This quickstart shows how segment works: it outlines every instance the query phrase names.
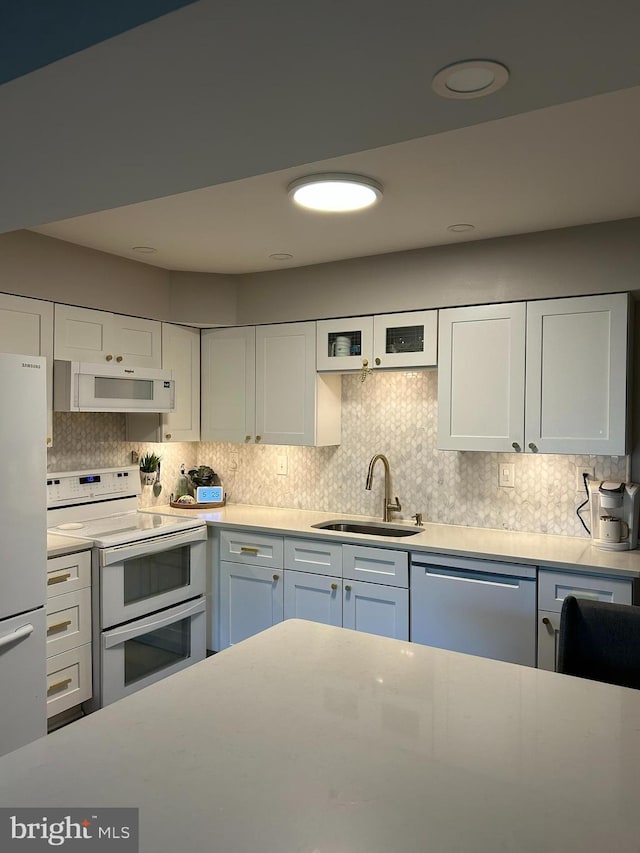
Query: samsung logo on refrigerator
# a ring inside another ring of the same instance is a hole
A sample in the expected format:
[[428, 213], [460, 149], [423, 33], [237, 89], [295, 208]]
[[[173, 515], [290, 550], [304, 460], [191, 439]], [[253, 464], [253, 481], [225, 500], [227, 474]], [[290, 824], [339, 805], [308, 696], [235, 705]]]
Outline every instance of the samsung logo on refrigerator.
[[36, 363], [32, 363], [22, 362], [22, 367], [24, 368], [37, 369], [41, 369], [41, 365]]

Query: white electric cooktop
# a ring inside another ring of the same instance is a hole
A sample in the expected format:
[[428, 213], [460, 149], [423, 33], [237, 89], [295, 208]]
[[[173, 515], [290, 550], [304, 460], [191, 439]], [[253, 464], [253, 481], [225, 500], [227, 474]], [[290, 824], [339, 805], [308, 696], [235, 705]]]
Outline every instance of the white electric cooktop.
[[68, 521], [49, 528], [50, 532], [71, 537], [90, 540], [97, 547], [110, 547], [205, 526], [199, 518], [192, 519], [171, 517], [134, 511], [83, 521]]

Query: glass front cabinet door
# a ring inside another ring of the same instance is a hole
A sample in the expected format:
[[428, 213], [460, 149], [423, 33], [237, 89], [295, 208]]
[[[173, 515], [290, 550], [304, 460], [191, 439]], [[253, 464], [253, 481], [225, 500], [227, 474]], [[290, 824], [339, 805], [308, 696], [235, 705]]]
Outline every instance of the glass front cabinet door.
[[437, 366], [437, 310], [425, 311], [378, 315], [374, 317], [374, 337], [373, 368], [396, 368]]
[[316, 367], [318, 371], [326, 370], [339, 371], [353, 371], [372, 366], [373, 344], [373, 316], [317, 321], [317, 350]]
[[317, 370], [350, 371], [365, 368], [377, 369], [433, 366], [437, 365], [437, 310], [431, 310], [332, 320], [317, 321]]

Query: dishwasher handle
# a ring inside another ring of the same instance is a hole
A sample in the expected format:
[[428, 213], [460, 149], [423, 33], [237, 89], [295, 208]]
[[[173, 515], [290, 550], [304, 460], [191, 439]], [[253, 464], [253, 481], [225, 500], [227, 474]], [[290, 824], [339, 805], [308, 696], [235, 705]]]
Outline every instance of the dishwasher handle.
[[466, 574], [491, 575], [502, 575], [514, 578], [536, 579], [536, 566], [489, 559], [473, 558], [451, 555], [411, 553], [411, 567], [424, 568], [434, 571], [440, 568], [450, 573], [460, 571]]
[[515, 588], [519, 587], [523, 578], [516, 577], [505, 575], [499, 575], [467, 571], [451, 571], [430, 566], [417, 566], [417, 568], [423, 568], [425, 574], [434, 577], [466, 583], [480, 584], [486, 586], [502, 587], [504, 588], [511, 587]]

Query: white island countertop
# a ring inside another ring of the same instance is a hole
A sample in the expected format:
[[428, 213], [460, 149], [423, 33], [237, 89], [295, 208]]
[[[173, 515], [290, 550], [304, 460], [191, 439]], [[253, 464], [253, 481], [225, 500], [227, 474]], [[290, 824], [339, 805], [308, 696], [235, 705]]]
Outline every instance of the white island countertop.
[[[313, 524], [334, 520], [380, 521], [381, 519], [325, 512], [238, 504], [229, 504], [219, 509], [195, 510], [173, 508], [167, 505], [148, 508], [142, 511], [201, 518], [213, 527], [244, 528], [261, 532], [347, 541], [357, 544], [392, 547], [410, 551], [492, 559], [565, 570], [604, 574], [633, 578], [640, 578], [640, 550], [624, 551], [607, 551], [594, 547], [588, 537], [575, 537], [431, 523], [425, 521], [423, 532], [408, 537], [386, 537], [314, 529]], [[403, 525], [412, 526], [412, 522], [402, 521]]]
[[141, 853], [435, 853], [603, 853], [637, 853], [640, 845], [640, 691], [623, 688], [297, 620], [289, 620], [0, 759], [0, 801], [4, 807], [139, 807]]

